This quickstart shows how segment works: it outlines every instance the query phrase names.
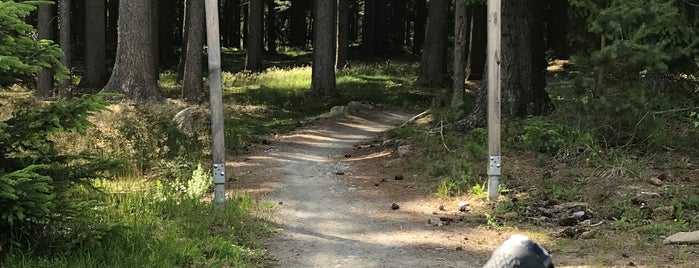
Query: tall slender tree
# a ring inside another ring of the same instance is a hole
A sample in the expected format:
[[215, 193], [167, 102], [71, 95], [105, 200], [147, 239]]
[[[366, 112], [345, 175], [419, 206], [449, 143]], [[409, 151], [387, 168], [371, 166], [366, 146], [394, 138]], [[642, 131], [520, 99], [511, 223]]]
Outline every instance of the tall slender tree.
[[120, 0], [119, 5], [118, 35], [117, 52], [114, 69], [108, 82], [102, 91], [112, 93], [122, 93], [126, 99], [136, 102], [157, 101], [163, 100], [163, 96], [159, 89], [155, 78], [154, 59], [150, 49], [153, 45], [152, 21], [151, 17], [152, 1], [130, 0]]
[[267, 53], [271, 54], [273, 55], [277, 53], [277, 36], [276, 13], [276, 6], [275, 0], [265, 0], [265, 4], [267, 11], [265, 19], [266, 35], [266, 39]]
[[469, 11], [471, 18], [470, 41], [470, 48], [468, 56], [467, 69], [467, 80], [482, 80], [484, 75], [484, 69], [486, 61], [487, 35], [487, 9], [485, 4], [479, 3], [481, 4], [474, 4], [470, 5]]
[[362, 24], [362, 31], [361, 44], [363, 52], [365, 57], [370, 57], [375, 55], [377, 51], [376, 46], [376, 1], [364, 1], [364, 14]]
[[413, 24], [413, 37], [412, 50], [413, 54], [420, 54], [423, 48], [425, 37], [425, 27], [427, 15], [427, 5], [426, 0], [416, 0], [415, 3], [414, 19]]
[[264, 10], [263, 0], [250, 0], [249, 3], [248, 28], [248, 37], [245, 69], [251, 71], [256, 72], [262, 70], [263, 31], [263, 8]]
[[[38, 7], [38, 39], [44, 39], [53, 40], [55, 33], [55, 26], [53, 19], [55, 15], [55, 9], [53, 4], [40, 4]], [[42, 68], [37, 75], [37, 82], [36, 95], [41, 98], [51, 97], [53, 93], [53, 84], [54, 80], [53, 73], [49, 68]]]
[[184, 72], [182, 92], [183, 99], [188, 102], [195, 102], [202, 101], [204, 97], [203, 78], [203, 53], [205, 26], [205, 17], [204, 0], [187, 0], [190, 4], [187, 15], [190, 22], [187, 35], [186, 52], [186, 58], [184, 66]]
[[188, 36], [189, 32], [188, 29], [190, 26], [191, 21], [189, 18], [189, 13], [192, 9], [190, 8], [192, 0], [183, 0], [183, 11], [184, 15], [182, 21], [182, 27], [181, 38], [182, 40], [180, 48], [181, 53], [180, 53], [179, 57], [177, 73], [177, 79], [180, 83], [184, 78], [186, 58], [187, 52]]
[[317, 97], [331, 97], [337, 95], [335, 71], [336, 35], [337, 24], [336, 15], [336, 9], [337, 1], [319, 0], [315, 0], [315, 18], [313, 52], [311, 95]]
[[291, 0], [291, 3], [289, 19], [289, 45], [293, 47], [302, 47], [306, 46], [307, 40], [307, 27], [306, 2], [310, 0]]
[[338, 4], [337, 11], [338, 16], [337, 21], [338, 21], [337, 36], [337, 53], [336, 68], [342, 68], [346, 66], [348, 62], [349, 38], [350, 23], [349, 22], [349, 11], [348, 0], [338, 0]]
[[453, 92], [451, 106], [454, 108], [458, 109], [462, 106], [465, 88], [466, 70], [466, 62], [469, 43], [469, 25], [470, 21], [468, 17], [468, 12], [467, 3], [458, 0], [455, 4], [454, 36], [453, 63]]
[[105, 1], [99, 0], [84, 0], [85, 8], [85, 47], [84, 70], [84, 75], [80, 82], [80, 87], [93, 88], [101, 88], [106, 84], [108, 77], [106, 62], [105, 37], [106, 18], [105, 15]]
[[[510, 118], [532, 114], [537, 115], [548, 113], [553, 109], [552, 103], [545, 89], [545, 70], [546, 66], [544, 46], [543, 0], [530, 0], [526, 1], [502, 1], [502, 43], [500, 60], [501, 64], [501, 117]], [[475, 105], [468, 116], [463, 120], [461, 126], [467, 129], [484, 126], [486, 122], [487, 106], [487, 79], [483, 80]]]
[[420, 72], [417, 81], [418, 84], [429, 86], [444, 86], [447, 71], [446, 66], [447, 62], [446, 58], [447, 54], [447, 44], [449, 16], [449, 10], [450, 0], [431, 0], [429, 3], [429, 11], [425, 41], [425, 45], [422, 54], [420, 66]]
[[[62, 64], [69, 70], [71, 69], [71, 33], [70, 6], [71, 0], [61, 0], [59, 4], [59, 39], [60, 45], [63, 51], [63, 55], [61, 59]], [[65, 95], [70, 87], [73, 85], [71, 79], [67, 79], [61, 83], [60, 88], [60, 95]]]

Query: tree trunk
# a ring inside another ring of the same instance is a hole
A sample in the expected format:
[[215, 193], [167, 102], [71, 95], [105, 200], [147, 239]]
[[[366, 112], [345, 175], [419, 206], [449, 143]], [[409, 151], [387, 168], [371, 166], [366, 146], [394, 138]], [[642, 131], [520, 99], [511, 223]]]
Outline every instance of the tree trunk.
[[389, 32], [390, 26], [389, 21], [387, 16], [389, 11], [388, 6], [388, 0], [375, 0], [375, 33], [375, 47], [378, 53], [382, 55], [386, 54], [391, 51], [390, 47], [388, 42], [390, 33]]
[[203, 75], [203, 53], [205, 26], [205, 17], [204, 0], [187, 0], [192, 3], [189, 7], [188, 18], [190, 22], [188, 29], [186, 48], [186, 55], [182, 93], [183, 99], [188, 102], [198, 102], [204, 100]]
[[356, 43], [359, 39], [359, 5], [358, 1], [348, 1], [348, 12], [349, 19], [348, 17], [349, 31], [349, 43]]
[[[118, 41], [118, 34], [119, 0], [108, 0], [107, 8], [106, 27], [106, 39], [107, 39], [105, 48], [106, 54], [105, 58], [107, 59], [106, 68], [107, 70], [112, 69], [115, 61], [116, 53], [116, 49]], [[106, 81], [107, 74], [105, 72], [105, 78], [102, 80]], [[102, 84], [98, 87], [101, 87], [106, 83], [102, 81]], [[82, 28], [87, 29], [87, 26]], [[91, 0], [87, 0], [86, 2]]]
[[487, 7], [483, 4], [475, 4], [471, 6], [471, 9], [470, 49], [468, 57], [467, 70], [467, 80], [483, 80], [485, 72], [483, 72], [486, 63], [487, 45]]
[[337, 43], [338, 45], [337, 49], [337, 53], [336, 68], [344, 68], [348, 63], [349, 36], [349, 27], [350, 29], [349, 21], [348, 4], [348, 0], [338, 0], [338, 6], [337, 10], [338, 18], [338, 26]]
[[445, 76], [447, 74], [446, 65], [448, 27], [449, 19], [449, 10], [450, 0], [431, 0], [429, 3], [429, 15], [427, 25], [427, 30], [425, 38], [425, 45], [422, 54], [422, 58], [420, 66], [420, 73], [417, 82], [418, 84], [431, 87], [437, 87], [444, 86]]
[[336, 17], [336, 9], [337, 1], [319, 0], [315, 0], [315, 18], [313, 52], [312, 79], [311, 95], [317, 97], [331, 97], [337, 95], [335, 71], [336, 35], [337, 24]]
[[92, 88], [101, 88], [106, 84], [107, 80], [106, 52], [105, 47], [105, 30], [106, 25], [105, 10], [105, 1], [84, 0], [86, 13], [85, 22], [85, 45], [84, 74], [79, 87]]
[[570, 57], [568, 46], [568, 37], [567, 39], [569, 20], [570, 20], [569, 13], [569, 4], [568, 0], [547, 0], [549, 3], [549, 17], [546, 24], [546, 31], [547, 48], [552, 49], [556, 58], [559, 59], [566, 59]]
[[184, 9], [182, 18], [182, 40], [180, 48], [181, 52], [179, 56], [177, 77], [177, 81], [180, 82], [184, 80], [185, 67], [187, 52], [188, 37], [189, 33], [189, 29], [191, 22], [189, 13], [191, 12], [191, 5], [193, 0], [184, 0], [184, 5], [183, 3]]
[[305, 47], [307, 40], [307, 29], [306, 6], [306, 0], [291, 0], [290, 14], [289, 21], [289, 45], [293, 47]]
[[[54, 24], [55, 9], [53, 4], [42, 4], [38, 6], [38, 28], [38, 38], [41, 39], [53, 40], [55, 35]], [[53, 73], [50, 69], [42, 68], [37, 75], [37, 80], [36, 95], [40, 98], [47, 98], [52, 96], [53, 92], [53, 84], [54, 80]]]
[[469, 20], [467, 4], [461, 1], [457, 1], [455, 5], [454, 49], [453, 50], [454, 63], [453, 78], [453, 92], [451, 106], [453, 108], [460, 109], [463, 104], [463, 100], [465, 88], [467, 51], [469, 50], [469, 32], [470, 20]]
[[[542, 0], [533, 0], [529, 1], [502, 1], [502, 40], [501, 71], [501, 118], [511, 118], [528, 115], [539, 115], [549, 113], [553, 108], [552, 103], [545, 90], [545, 74], [546, 66], [543, 42], [543, 9]], [[476, 104], [461, 126], [467, 129], [485, 126], [486, 122], [487, 100], [487, 79], [483, 79]]]
[[405, 44], [406, 28], [406, 1], [402, 0], [391, 0], [390, 3], [391, 5], [392, 15], [390, 18], [391, 33], [390, 34], [391, 42], [398, 48], [402, 49]]
[[159, 6], [162, 7], [159, 17], [159, 30], [157, 35], [159, 40], [159, 51], [160, 65], [169, 68], [174, 64], [175, 54], [174, 48], [176, 15], [177, 9], [176, 7], [171, 5], [172, 2], [177, 2], [179, 1], [163, 0], [159, 0]]
[[250, 22], [249, 15], [250, 3], [249, 0], [247, 4], [243, 5], [243, 9], [242, 11], [243, 17], [242, 22], [243, 20], [242, 31], [242, 39], [243, 45], [242, 43], [243, 48], [247, 48], [248, 46], [249, 26]]
[[370, 0], [364, 2], [364, 14], [362, 26], [362, 42], [361, 42], [363, 53], [365, 57], [371, 57], [376, 55], [376, 5], [376, 1]]
[[151, 30], [152, 38], [153, 42], [151, 46], [151, 53], [153, 58], [152, 67], [154, 69], [153, 73], [155, 77], [154, 78], [156, 81], [159, 80], [160, 67], [159, 46], [160, 42], [158, 36], [159, 27], [158, 23], [160, 14], [159, 16], [158, 0], [152, 0], [151, 7]]
[[225, 31], [226, 35], [225, 42], [226, 46], [236, 48], [240, 48], [240, 41], [241, 37], [240, 26], [240, 18], [241, 20], [240, 11], [240, 0], [226, 0], [227, 6], [225, 10], [226, 26]]
[[154, 71], [154, 60], [151, 50], [153, 45], [152, 20], [151, 16], [152, 6], [152, 1], [128, 0], [121, 0], [119, 8], [117, 55], [113, 72], [103, 92], [123, 94], [126, 99], [134, 102], [159, 101], [163, 100], [163, 96], [159, 90]]
[[275, 9], [276, 7], [275, 0], [266, 0], [267, 12], [267, 16], [265, 17], [266, 21], [266, 34], [267, 34], [266, 38], [267, 52], [272, 55], [276, 55], [277, 51], [277, 34], [276, 17], [276, 13]]
[[247, 53], [245, 69], [251, 71], [256, 72], [262, 70], [262, 60], [263, 38], [263, 0], [250, 0], [249, 4], [248, 25], [248, 32]]
[[412, 50], [413, 54], [421, 54], [424, 45], [425, 35], [425, 26], [427, 18], [427, 7], [426, 0], [416, 0], [415, 14], [414, 19], [413, 39]]
[[[61, 58], [61, 63], [69, 70], [71, 70], [71, 35], [70, 8], [70, 0], [61, 0], [59, 4], [59, 24], [60, 34], [59, 38], [60, 44], [64, 54]], [[70, 77], [62, 82], [60, 86], [60, 91], [59, 95], [65, 96], [72, 85], [72, 81]]]

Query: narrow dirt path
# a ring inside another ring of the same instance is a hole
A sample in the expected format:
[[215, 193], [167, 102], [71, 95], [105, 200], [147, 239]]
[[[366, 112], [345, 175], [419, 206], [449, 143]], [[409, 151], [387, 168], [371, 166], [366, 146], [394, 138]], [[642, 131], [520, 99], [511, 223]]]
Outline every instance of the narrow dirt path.
[[[351, 155], [356, 145], [368, 142], [395, 125], [406, 121], [412, 115], [406, 112], [376, 108], [350, 115], [320, 120], [288, 134], [278, 136], [269, 145], [230, 163], [237, 175], [236, 186], [257, 194], [264, 199], [277, 205], [273, 212], [272, 221], [282, 230], [271, 237], [269, 251], [279, 259], [278, 267], [477, 267], [483, 264], [489, 251], [502, 239], [496, 237], [493, 241], [468, 241], [469, 233], [478, 230], [464, 230], [465, 225], [435, 226], [426, 222], [439, 204], [432, 197], [419, 195], [410, 184], [409, 178], [399, 181], [393, 179], [392, 169], [385, 169], [376, 163], [387, 154], [375, 153], [359, 157]], [[393, 202], [400, 203], [400, 209], [390, 209]]]

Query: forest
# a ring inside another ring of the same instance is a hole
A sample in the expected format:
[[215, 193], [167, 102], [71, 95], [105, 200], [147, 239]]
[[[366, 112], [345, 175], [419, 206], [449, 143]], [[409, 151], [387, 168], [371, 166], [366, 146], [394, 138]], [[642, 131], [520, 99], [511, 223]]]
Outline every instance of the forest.
[[[417, 259], [389, 262], [373, 255], [344, 263], [349, 267], [481, 266], [507, 235], [522, 232], [548, 249], [556, 266], [657, 266], [696, 267], [699, 263], [699, 110], [699, 0], [548, 0], [502, 1], [499, 65], [501, 98], [503, 171], [497, 202], [487, 202], [488, 7], [485, 0], [83, 0], [30, 1], [0, 0], [0, 267], [328, 267], [327, 259], [304, 260], [336, 248], [335, 257], [351, 255], [333, 243], [360, 243], [367, 252], [399, 248]], [[221, 69], [227, 198], [223, 209], [213, 209], [210, 70]], [[314, 222], [333, 217], [335, 208], [315, 207], [322, 203], [346, 202], [349, 218], [326, 222], [382, 237], [417, 232], [428, 241], [390, 242], [367, 239], [360, 235], [293, 226], [279, 215], [314, 203]], [[221, 64], [211, 66], [207, 36], [210, 25], [205, 12], [209, 3], [217, 3]], [[346, 189], [339, 199], [284, 199], [274, 191], [294, 188], [298, 176], [301, 192]], [[311, 234], [324, 241], [313, 251], [288, 239]], [[694, 231], [695, 238], [673, 241], [674, 234]], [[361, 221], [385, 226], [362, 230]], [[319, 184], [310, 177], [332, 180], [337, 184]], [[359, 216], [352, 214], [355, 207], [369, 207]]]

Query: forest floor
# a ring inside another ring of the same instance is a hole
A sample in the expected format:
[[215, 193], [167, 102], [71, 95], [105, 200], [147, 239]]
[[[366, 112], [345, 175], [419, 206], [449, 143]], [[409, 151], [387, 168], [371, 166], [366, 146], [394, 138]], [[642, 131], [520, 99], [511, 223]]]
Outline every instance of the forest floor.
[[460, 211], [457, 203], [464, 201], [471, 201], [471, 207], [485, 205], [481, 200], [465, 197], [446, 199], [435, 197], [434, 185], [428, 185], [408, 159], [419, 157], [419, 150], [404, 145], [403, 141], [384, 138], [381, 133], [408, 120], [414, 113], [377, 106], [346, 115], [315, 120], [289, 133], [277, 135], [260, 145], [255, 146], [246, 154], [234, 156], [228, 166], [233, 169], [232, 189], [244, 189], [263, 202], [268, 202], [270, 210], [262, 212], [278, 229], [269, 239], [269, 252], [277, 258], [279, 267], [480, 267], [498, 245], [513, 233], [525, 233], [551, 250], [556, 266], [571, 267], [589, 266], [694, 267], [699, 264], [698, 246], [673, 247], [655, 243], [658, 247], [637, 247], [639, 237], [606, 231], [603, 225], [594, 239], [562, 240], [555, 237], [561, 228], [548, 228], [525, 223], [512, 228], [493, 228], [492, 224], [464, 219], [483, 217], [483, 211]]

